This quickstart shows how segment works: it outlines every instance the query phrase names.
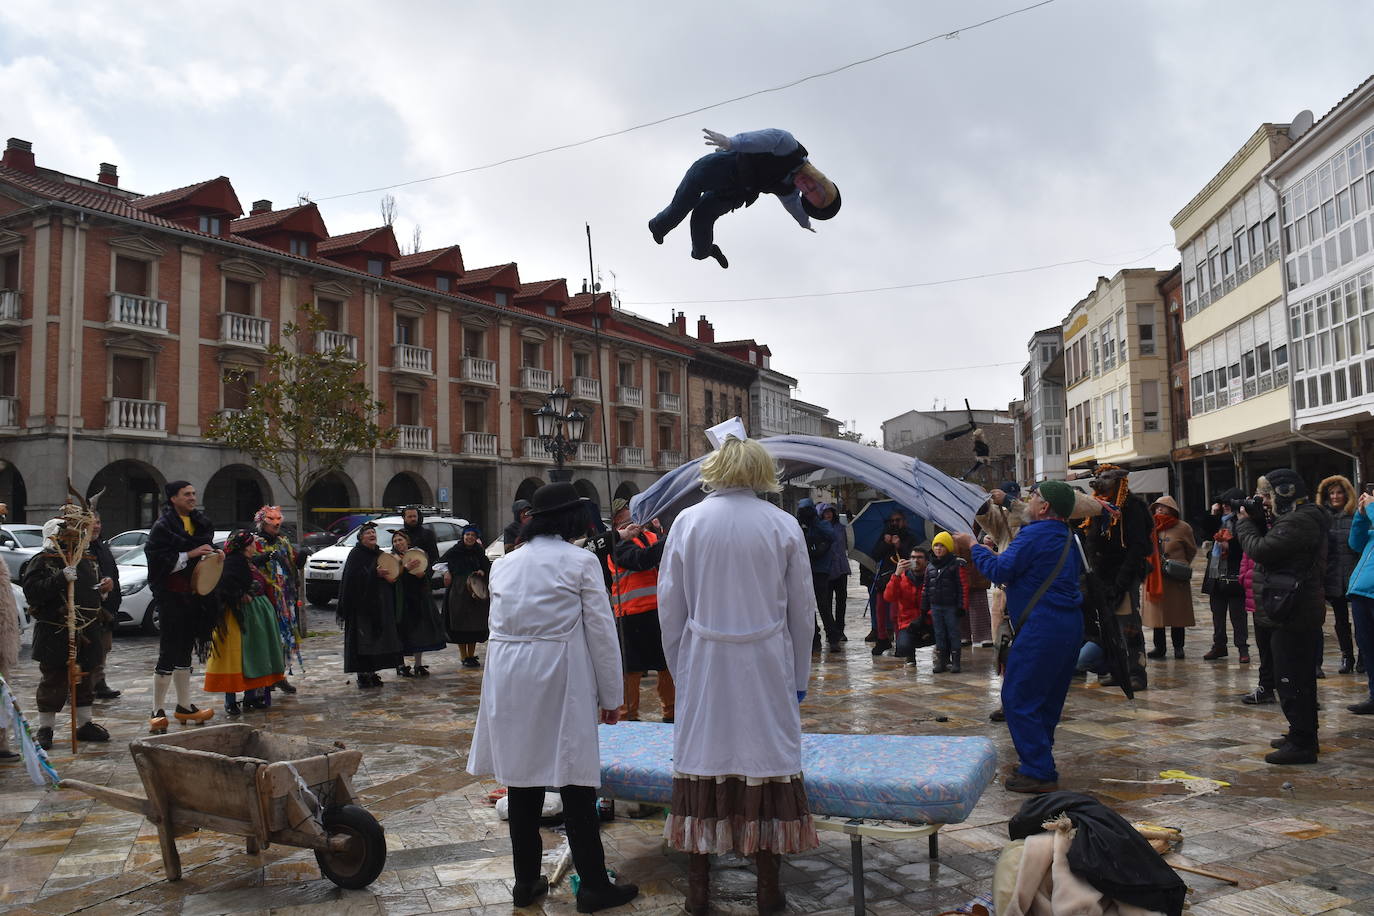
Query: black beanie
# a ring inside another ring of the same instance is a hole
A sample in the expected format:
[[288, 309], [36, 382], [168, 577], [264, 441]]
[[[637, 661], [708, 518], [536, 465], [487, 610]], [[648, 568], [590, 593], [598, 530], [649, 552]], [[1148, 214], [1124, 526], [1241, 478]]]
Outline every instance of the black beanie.
[[167, 501], [169, 501], [181, 490], [192, 485], [189, 481], [183, 480], [170, 481], [165, 485], [164, 489]]

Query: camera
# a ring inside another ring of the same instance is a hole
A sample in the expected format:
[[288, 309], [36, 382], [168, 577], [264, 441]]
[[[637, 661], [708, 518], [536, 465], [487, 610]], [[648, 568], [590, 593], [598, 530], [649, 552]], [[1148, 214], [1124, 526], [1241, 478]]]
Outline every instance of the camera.
[[1257, 497], [1248, 497], [1229, 500], [1229, 507], [1234, 512], [1244, 511], [1254, 519], [1260, 519], [1264, 517], [1266, 509], [1263, 500]]

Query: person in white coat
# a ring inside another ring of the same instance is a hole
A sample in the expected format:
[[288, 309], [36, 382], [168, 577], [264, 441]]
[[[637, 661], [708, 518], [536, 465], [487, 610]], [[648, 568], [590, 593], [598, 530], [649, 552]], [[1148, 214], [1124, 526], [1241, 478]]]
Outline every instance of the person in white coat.
[[568, 542], [585, 534], [585, 504], [569, 482], [543, 485], [532, 497], [532, 518], [521, 533], [525, 546], [494, 565], [490, 577], [490, 632], [486, 671], [467, 770], [474, 775], [492, 775], [508, 788], [508, 819], [515, 875], [512, 899], [517, 907], [526, 906], [547, 892], [547, 880], [540, 875], [542, 848], [538, 825], [546, 786], [559, 788], [573, 863], [580, 877], [577, 912], [587, 913], [623, 904], [637, 896], [635, 884], [612, 885], [606, 872], [596, 807], [596, 788], [601, 784], [597, 723], [615, 724], [623, 697], [621, 662], [615, 624], [597, 557]]
[[673, 797], [664, 835], [672, 847], [689, 853], [688, 912], [706, 913], [709, 894], [709, 854], [731, 851], [756, 857], [759, 912], [773, 912], [785, 906], [777, 881], [780, 854], [799, 852], [819, 846], [801, 772], [801, 726], [798, 706], [807, 691], [816, 603], [806, 545], [795, 519], [757, 495], [779, 490], [776, 467], [769, 453], [756, 441], [728, 438], [700, 467], [707, 498], [679, 515], [668, 535], [657, 586], [664, 651], [677, 682]]

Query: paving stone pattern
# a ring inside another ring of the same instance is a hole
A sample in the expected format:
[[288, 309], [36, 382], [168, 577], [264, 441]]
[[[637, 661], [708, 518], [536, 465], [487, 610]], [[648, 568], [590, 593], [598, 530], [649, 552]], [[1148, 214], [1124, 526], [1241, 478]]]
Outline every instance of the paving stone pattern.
[[[277, 846], [250, 857], [239, 840], [205, 831], [179, 840], [185, 878], [165, 882], [155, 831], [141, 819], [72, 792], [35, 789], [18, 763], [0, 764], [0, 909], [15, 914], [384, 914], [510, 912], [511, 863], [505, 829], [486, 800], [495, 783], [466, 775], [464, 765], [479, 700], [482, 670], [460, 668], [455, 650], [426, 655], [433, 677], [408, 681], [384, 672], [384, 688], [360, 692], [340, 668], [341, 641], [331, 611], [312, 610], [300, 693], [238, 720], [360, 749], [366, 755], [356, 780], [362, 804], [385, 824], [389, 849], [388, 870], [366, 891], [343, 891], [321, 878], [309, 851]], [[1257, 665], [1203, 661], [1211, 627], [1190, 630], [1186, 659], [1151, 662], [1151, 687], [1132, 704], [1091, 678], [1072, 687], [1056, 752], [1065, 788], [1094, 793], [1128, 818], [1180, 827], [1187, 839], [1173, 860], [1229, 875], [1239, 886], [1188, 874], [1190, 912], [1210, 916], [1374, 913], [1374, 719], [1349, 715], [1344, 707], [1366, 696], [1363, 676], [1336, 675], [1335, 640], [1328, 631], [1328, 678], [1318, 683], [1323, 704], [1320, 764], [1307, 767], [1272, 767], [1261, 759], [1285, 726], [1277, 706], [1244, 707], [1238, 697], [1253, 686]], [[869, 626], [851, 612], [844, 653], [818, 656], [803, 713], [803, 728], [817, 732], [986, 735], [996, 741], [1004, 767], [1016, 761], [1005, 728], [987, 721], [1000, 689], [990, 649], [965, 650], [964, 674], [931, 675], [929, 650], [921, 650], [915, 670], [890, 657], [873, 658], [862, 639]], [[875, 914], [933, 914], [962, 905], [990, 887], [996, 859], [1007, 838], [1006, 821], [1025, 799], [993, 784], [967, 822], [941, 831], [941, 858], [928, 861], [925, 840], [866, 843], [868, 910]], [[72, 757], [61, 717], [52, 762], [62, 775], [141, 792], [125, 742], [146, 732], [156, 640], [120, 636], [109, 662], [109, 680], [125, 694], [97, 705], [96, 716], [114, 735], [109, 745], [85, 745]], [[631, 908], [637, 913], [682, 913], [687, 859], [661, 845], [662, 814], [618, 818], [602, 829], [609, 866], [643, 890]], [[791, 912], [850, 912], [849, 839], [824, 833], [821, 849], [785, 860], [782, 876]], [[753, 912], [754, 879], [748, 863], [730, 858], [716, 863], [712, 882], [720, 912]], [[1158, 777], [1166, 768], [1226, 781], [1232, 786], [1209, 794]], [[560, 915], [576, 911], [566, 883], [531, 910]], [[13, 680], [22, 703], [31, 704], [37, 667], [27, 662]], [[651, 679], [642, 693], [645, 718], [659, 717]], [[862, 607], [863, 592], [851, 589], [850, 607]], [[562, 839], [549, 829], [545, 848], [554, 849]], [[1210, 620], [1199, 597], [1199, 622]]]

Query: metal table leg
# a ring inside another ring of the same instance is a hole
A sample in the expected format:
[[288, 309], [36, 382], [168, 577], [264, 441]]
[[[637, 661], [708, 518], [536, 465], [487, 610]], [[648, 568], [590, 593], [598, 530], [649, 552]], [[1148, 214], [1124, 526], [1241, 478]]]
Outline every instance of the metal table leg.
[[862, 837], [856, 834], [851, 834], [851, 867], [853, 886], [853, 904], [855, 916], [864, 916], [865, 909], [864, 869], [863, 862]]

